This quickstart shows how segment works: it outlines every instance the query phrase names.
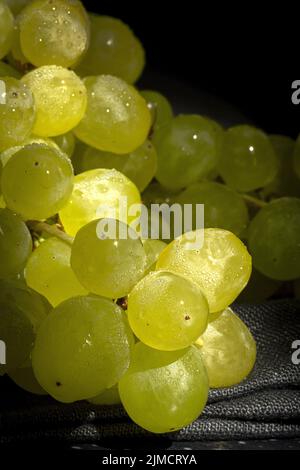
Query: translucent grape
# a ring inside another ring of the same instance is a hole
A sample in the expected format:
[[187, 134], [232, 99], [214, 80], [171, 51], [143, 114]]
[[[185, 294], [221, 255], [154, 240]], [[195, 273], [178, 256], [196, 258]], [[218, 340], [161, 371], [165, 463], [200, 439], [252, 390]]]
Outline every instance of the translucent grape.
[[140, 195], [135, 185], [125, 176], [116, 170], [102, 169], [97, 169], [86, 172], [77, 175], [74, 179], [74, 187], [72, 195], [65, 207], [60, 212], [60, 218], [65, 230], [69, 235], [74, 236], [82, 226], [98, 218], [110, 217], [119, 219], [126, 223], [131, 223], [134, 218], [128, 214], [128, 209], [122, 205], [126, 202], [129, 209], [133, 204], [140, 205]]
[[300, 178], [300, 135], [299, 135], [296, 141], [293, 157], [294, 162], [294, 170], [298, 178]]
[[32, 356], [32, 361], [34, 373], [41, 386], [58, 401], [69, 402], [85, 399], [95, 396], [103, 390], [116, 384], [128, 368], [133, 344], [133, 336], [129, 328], [124, 311], [110, 300], [94, 296], [82, 296], [67, 300], [54, 309], [41, 326], [38, 332]]
[[150, 113], [144, 100], [135, 88], [118, 78], [106, 75], [95, 77], [88, 77], [84, 79], [84, 83], [87, 89], [88, 95], [88, 102], [86, 114], [80, 123], [74, 130], [76, 136], [85, 143], [100, 150], [122, 154], [129, 153], [133, 151], [143, 144], [147, 137], [150, 129], [151, 121]]
[[280, 282], [265, 276], [255, 269], [253, 269], [250, 279], [247, 285], [243, 291], [242, 291], [237, 300], [238, 303], [259, 304], [270, 298], [279, 288], [281, 284]]
[[202, 360], [200, 351], [193, 346], [183, 350], [170, 352], [164, 352], [152, 349], [141, 343], [137, 343], [134, 348], [132, 361], [128, 370], [119, 382], [119, 392], [122, 403], [131, 419], [140, 426], [151, 432], [162, 433], [175, 431], [193, 422], [201, 413], [206, 403], [208, 394], [208, 378]]
[[155, 149], [151, 142], [147, 140], [144, 144], [139, 147], [134, 151], [125, 155], [120, 155], [101, 151], [90, 147], [83, 153], [81, 161], [81, 170], [85, 171], [97, 168], [114, 168], [122, 173], [135, 183], [139, 190], [142, 191], [147, 187], [155, 175], [157, 168], [157, 154]]
[[75, 147], [75, 138], [72, 132], [68, 132], [68, 133], [54, 137], [53, 139], [54, 141], [63, 152], [70, 158], [72, 157]]
[[46, 146], [52, 148], [53, 148], [59, 151], [60, 150], [58, 146], [52, 139], [48, 138], [44, 138], [32, 136], [30, 136], [30, 137], [24, 140], [23, 142], [16, 146], [10, 147], [2, 152], [0, 155], [0, 162], [1, 160], [3, 166], [7, 165], [6, 164], [12, 156], [21, 150], [33, 144], [37, 144]]
[[45, 65], [57, 65], [65, 67], [70, 67], [75, 66], [87, 50], [89, 44], [90, 30], [89, 18], [81, 2], [77, 0], [34, 0], [23, 9], [20, 15], [19, 23], [20, 29], [20, 38], [22, 50], [29, 61], [37, 67]]
[[204, 223], [206, 228], [223, 228], [239, 235], [244, 231], [247, 226], [249, 220], [247, 207], [243, 198], [238, 193], [222, 184], [213, 182], [203, 182], [192, 185], [177, 196], [176, 201], [181, 204], [193, 204], [193, 229], [196, 229], [196, 204], [204, 204]]
[[8, 208], [20, 214], [25, 219], [43, 219], [55, 215], [67, 202], [72, 193], [73, 181], [73, 170], [70, 161], [66, 155], [59, 151], [46, 145], [32, 144], [21, 149], [12, 156], [3, 168], [2, 177], [2, 190], [4, 198]]
[[[199, 285], [208, 302], [210, 313], [217, 312], [223, 310], [234, 301], [247, 284], [251, 274], [251, 258], [244, 244], [231, 232], [219, 229], [204, 229], [186, 233], [168, 245], [158, 258], [157, 269], [163, 269], [179, 273], [189, 278]], [[203, 236], [203, 245], [200, 249], [200, 243]]]
[[54, 307], [63, 301], [75, 296], [89, 294], [78, 281], [70, 265], [71, 247], [65, 242], [54, 237], [50, 237], [38, 246], [31, 255], [26, 265], [25, 274], [27, 285], [33, 289], [46, 297]]
[[34, 98], [29, 88], [18, 80], [12, 77], [0, 78], [0, 151], [12, 146], [20, 144], [23, 141], [31, 134], [34, 126], [36, 116]]
[[248, 192], [265, 186], [271, 182], [275, 177], [279, 168], [279, 162], [269, 138], [262, 131], [247, 125], [239, 125], [231, 128], [225, 131], [223, 145], [218, 167], [220, 174], [228, 186], [238, 191]]
[[0, 278], [6, 278], [18, 274], [23, 269], [28, 258], [32, 250], [32, 241], [30, 233], [27, 227], [20, 217], [7, 209], [0, 209], [0, 261], [1, 259], [0, 268]]
[[[75, 238], [72, 246], [71, 263], [72, 268], [81, 284], [89, 291], [99, 295], [113, 299], [126, 296], [143, 275], [146, 267], [146, 254], [140, 239], [136, 238], [131, 238], [134, 231], [122, 222], [109, 219], [115, 223], [116, 231], [116, 237], [105, 237], [99, 229], [99, 220], [94, 220], [87, 225], [80, 229]], [[127, 238], [121, 239], [120, 235], [122, 229]]]
[[217, 165], [219, 142], [222, 136], [215, 126], [206, 118], [196, 115], [179, 115], [155, 133], [154, 142], [158, 155], [158, 169], [156, 177], [159, 182], [164, 186], [175, 191], [183, 188], [206, 177]]
[[45, 395], [47, 394], [42, 388], [37, 381], [35, 377], [33, 372], [32, 367], [23, 367], [16, 369], [9, 372], [9, 376], [13, 381], [17, 385], [24, 390], [30, 393], [38, 395]]
[[18, 79], [20, 78], [20, 74], [15, 68], [4, 62], [0, 61], [0, 77], [14, 77], [14, 78]]
[[294, 198], [281, 198], [273, 201], [261, 209], [250, 223], [248, 240], [249, 244], [249, 250], [252, 256], [254, 267], [264, 275], [273, 279], [282, 280], [291, 280], [300, 277], [300, 199]]
[[160, 240], [153, 239], [149, 238], [150, 239], [143, 240], [143, 245], [146, 253], [147, 259], [146, 263], [147, 267], [146, 271], [147, 275], [150, 272], [155, 270], [156, 263], [160, 254], [164, 250], [167, 245], [166, 243]]
[[81, 62], [77, 70], [80, 76], [84, 76], [108, 74], [119, 77], [129, 83], [133, 83], [138, 79], [141, 74], [145, 64], [145, 55], [143, 47], [139, 40], [135, 36], [128, 26], [118, 19], [106, 16], [101, 16], [90, 13], [91, 31], [91, 41], [87, 53]]
[[216, 319], [208, 324], [207, 329], [200, 339], [201, 351], [208, 375], [209, 381], [209, 386], [213, 388], [228, 387], [239, 383], [246, 378], [254, 366], [256, 358], [256, 343], [250, 331], [247, 327], [233, 312], [229, 307]]
[[34, 96], [36, 105], [37, 117], [33, 130], [34, 134], [44, 137], [55, 136], [66, 133], [75, 127], [83, 117], [85, 113], [87, 102], [87, 96], [84, 84], [74, 72], [58, 66], [45, 66], [34, 70], [25, 75], [22, 80], [31, 90]]
[[112, 387], [108, 389], [107, 389], [95, 397], [91, 398], [88, 400], [91, 404], [98, 405], [111, 405], [120, 404], [121, 402], [118, 389], [118, 385], [116, 385]]
[[1, 33], [0, 40], [0, 60], [7, 55], [11, 48], [13, 39], [14, 29], [14, 18], [9, 8], [5, 2], [1, 0], [0, 3], [0, 29]]
[[172, 107], [170, 103], [165, 96], [160, 93], [156, 91], [148, 90], [144, 90], [140, 92], [144, 98], [151, 113], [153, 130], [154, 132], [165, 125], [169, 123], [173, 117], [173, 112]]

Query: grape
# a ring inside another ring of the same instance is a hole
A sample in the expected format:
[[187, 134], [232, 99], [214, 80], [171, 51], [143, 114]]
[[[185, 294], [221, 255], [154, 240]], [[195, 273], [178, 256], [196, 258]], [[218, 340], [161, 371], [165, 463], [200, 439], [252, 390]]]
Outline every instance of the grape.
[[172, 351], [185, 348], [191, 345], [206, 330], [208, 319], [208, 304], [199, 287], [191, 281], [177, 274], [165, 271], [157, 271], [149, 274], [138, 283], [129, 294], [127, 311], [129, 323], [135, 335], [145, 344], [153, 348], [165, 351]]
[[142, 90], [141, 94], [144, 98], [151, 113], [153, 130], [154, 132], [165, 125], [169, 123], [173, 117], [173, 111], [171, 105], [165, 96], [158, 92], [150, 90]]
[[281, 198], [271, 202], [260, 210], [251, 222], [249, 228], [249, 250], [252, 256], [254, 267], [263, 274], [271, 279], [284, 280], [292, 280], [300, 277], [300, 199], [294, 198]]
[[20, 73], [13, 67], [9, 65], [4, 62], [0, 61], [0, 77], [12, 77], [18, 79], [20, 78]]
[[128, 26], [118, 19], [106, 16], [101, 16], [90, 13], [91, 31], [91, 42], [87, 53], [79, 65], [77, 71], [79, 75], [86, 76], [107, 74], [119, 77], [129, 83], [134, 83], [140, 76], [144, 67], [145, 61], [145, 55], [142, 45], [132, 32]]
[[26, 5], [32, 1], [33, 0], [5, 0], [5, 1], [14, 15], [17, 15]]
[[81, 167], [82, 171], [85, 171], [97, 168], [114, 168], [122, 173], [135, 183], [139, 190], [142, 191], [146, 188], [155, 175], [157, 167], [157, 156], [156, 151], [151, 142], [147, 140], [144, 144], [139, 147], [134, 151], [126, 155], [120, 155], [101, 151], [88, 146], [87, 150], [82, 154]]
[[45, 65], [57, 65], [65, 67], [70, 67], [75, 66], [87, 50], [89, 44], [90, 28], [88, 16], [81, 2], [77, 0], [34, 0], [22, 10], [19, 21], [21, 46], [24, 54], [31, 63], [38, 67]]
[[148, 238], [150, 239], [142, 240], [143, 244], [146, 254], [147, 258], [146, 263], [147, 268], [146, 271], [147, 275], [150, 272], [155, 270], [155, 266], [159, 256], [164, 249], [167, 245], [166, 243], [160, 240], [152, 239]]
[[34, 100], [33, 96], [29, 88], [18, 80], [12, 77], [6, 77], [1, 79], [0, 80], [0, 151], [12, 146], [17, 145], [24, 141], [32, 132], [36, 116]]
[[33, 144], [37, 144], [42, 145], [56, 149], [58, 151], [60, 151], [60, 148], [58, 146], [52, 139], [48, 138], [44, 138], [32, 136], [23, 141], [23, 142], [16, 146], [10, 147], [2, 152], [0, 155], [0, 159], [2, 163], [3, 167], [4, 167], [11, 157], [21, 150]]
[[140, 426], [153, 433], [163, 433], [177, 430], [193, 422], [201, 413], [206, 403], [208, 394], [208, 378], [202, 360], [200, 352], [193, 346], [183, 350], [170, 352], [165, 352], [152, 349], [141, 343], [134, 345], [132, 361], [128, 370], [121, 379], [119, 383], [119, 392], [122, 403], [131, 419]]
[[110, 300], [94, 296], [80, 296], [65, 301], [55, 308], [43, 323], [38, 332], [32, 356], [32, 361], [34, 373], [41, 386], [52, 396], [59, 401], [66, 402], [71, 402], [96, 396], [103, 390], [116, 384], [128, 368], [134, 340], [128, 325], [124, 311]]
[[74, 178], [74, 187], [72, 195], [66, 206], [61, 210], [59, 215], [66, 232], [73, 237], [81, 227], [98, 218], [110, 217], [119, 219], [126, 223], [131, 223], [134, 218], [129, 215], [126, 207], [123, 207], [123, 202], [127, 202], [128, 209], [135, 204], [139, 207], [140, 201], [140, 195], [135, 185], [125, 176], [116, 170], [102, 169], [98, 169], [85, 172], [78, 175]]
[[19, 283], [5, 280], [0, 280], [0, 324], [1, 340], [6, 344], [6, 365], [0, 365], [0, 375], [22, 366], [29, 357], [32, 349], [35, 337], [40, 325], [45, 319], [51, 308], [47, 301], [37, 293]]
[[70, 158], [72, 157], [75, 147], [75, 138], [72, 132], [68, 132], [68, 133], [54, 137], [54, 141], [63, 152]]
[[208, 375], [209, 381], [209, 386], [213, 388], [228, 387], [239, 383], [246, 378], [254, 366], [256, 357], [256, 343], [250, 331], [247, 327], [233, 312], [230, 308], [227, 308], [217, 319], [209, 323], [207, 329], [200, 339], [202, 346], [201, 351]]
[[7, 55], [11, 48], [13, 40], [14, 28], [14, 18], [9, 8], [6, 3], [1, 0], [0, 3], [0, 29], [1, 33], [0, 38], [0, 60]]
[[[231, 232], [220, 229], [211, 229], [213, 228], [186, 233], [168, 245], [158, 258], [157, 269], [163, 269], [179, 273], [189, 278], [198, 284], [208, 301], [210, 313], [217, 312], [223, 310], [234, 301], [246, 285], [250, 277], [251, 271], [251, 258], [244, 244]], [[203, 246], [199, 248], [200, 242], [203, 236]]]
[[114, 405], [119, 404], [121, 403], [118, 389], [118, 385], [116, 385], [112, 387], [108, 389], [107, 389], [95, 397], [91, 398], [88, 400], [91, 404], [98, 405]]
[[42, 388], [37, 381], [35, 377], [33, 372], [32, 367], [21, 367], [14, 370], [9, 371], [9, 376], [13, 381], [13, 382], [24, 390], [30, 393], [40, 395], [45, 395], [47, 394]]
[[76, 175], [82, 172], [82, 163], [83, 155], [86, 150], [88, 147], [87, 145], [75, 138], [75, 146], [71, 159], [75, 174]]
[[150, 113], [144, 100], [135, 88], [118, 78], [106, 75], [95, 77], [88, 77], [84, 79], [84, 83], [87, 89], [88, 95], [88, 102], [86, 114], [80, 123], [74, 130], [75, 136], [87, 144], [100, 150], [123, 154], [132, 152], [140, 146], [147, 138], [151, 123]]
[[19, 19], [20, 17], [18, 16], [15, 21], [13, 36], [12, 46], [9, 54], [7, 58], [8, 58], [9, 63], [23, 74], [26, 71], [32, 67], [28, 60], [25, 56], [21, 48], [20, 38]]
[[73, 185], [73, 170], [69, 159], [62, 152], [50, 147], [46, 145], [33, 144], [26, 146], [11, 156], [3, 169], [2, 176], [2, 190], [4, 198], [8, 208], [18, 213], [25, 219], [42, 219], [50, 217], [56, 214], [67, 202], [71, 194]]
[[189, 187], [177, 196], [176, 202], [182, 204], [193, 204], [193, 229], [196, 229], [196, 204], [204, 204], [205, 217], [204, 222], [206, 228], [212, 228], [216, 227], [225, 229], [239, 235], [246, 229], [249, 220], [247, 207], [242, 196], [231, 189], [222, 184], [213, 182], [197, 183]]
[[219, 142], [221, 136], [216, 127], [206, 118], [196, 115], [179, 115], [161, 128], [155, 133], [154, 142], [158, 155], [158, 169], [156, 177], [159, 182], [165, 187], [175, 191], [183, 188], [206, 177], [210, 172], [216, 168], [218, 155]]
[[[146, 254], [140, 239], [134, 239], [130, 237], [134, 231], [122, 222], [109, 219], [110, 222], [115, 222], [116, 230], [116, 236], [104, 238], [99, 231], [99, 220], [94, 220], [79, 230], [74, 240], [71, 256], [71, 266], [81, 284], [89, 291], [99, 295], [113, 299], [126, 296], [134, 286], [142, 277], [146, 268]], [[121, 240], [120, 235], [122, 229], [128, 237]]]
[[247, 125], [239, 125], [231, 128], [226, 131], [224, 135], [223, 147], [221, 153], [218, 167], [220, 174], [228, 186], [238, 191], [248, 192], [265, 186], [270, 183], [275, 178], [279, 168], [279, 162], [269, 138], [262, 131]]
[[156, 182], [153, 182], [143, 191], [142, 198], [144, 204], [149, 207], [153, 204], [164, 204], [172, 205], [175, 201], [177, 193], [173, 193], [172, 191], [166, 189]]
[[65, 300], [78, 295], [84, 295], [89, 294], [80, 284], [70, 266], [71, 248], [67, 243], [54, 237], [51, 237], [39, 245], [31, 255], [27, 263], [25, 274], [27, 285], [47, 298], [50, 303], [54, 306]]
[[280, 282], [265, 276], [255, 269], [253, 269], [249, 282], [245, 288], [238, 297], [237, 302], [242, 303], [255, 304], [259, 304], [270, 298], [280, 287]]
[[55, 136], [66, 133], [75, 127], [83, 117], [85, 113], [87, 102], [86, 90], [84, 85], [74, 72], [58, 66], [45, 66], [34, 70], [25, 75], [22, 80], [31, 90], [34, 96], [36, 104], [37, 116], [33, 131], [36, 135], [44, 137], [51, 136]]
[[0, 209], [0, 257], [1, 261], [0, 266], [0, 278], [5, 278], [13, 276], [19, 273], [23, 269], [28, 258], [32, 250], [32, 241], [30, 233], [27, 227], [20, 217], [7, 209]]
[[[293, 158], [294, 160], [294, 171], [295, 171], [298, 178], [300, 178], [300, 133], [297, 139], [294, 150]], [[299, 182], [298, 183], [299, 185]]]

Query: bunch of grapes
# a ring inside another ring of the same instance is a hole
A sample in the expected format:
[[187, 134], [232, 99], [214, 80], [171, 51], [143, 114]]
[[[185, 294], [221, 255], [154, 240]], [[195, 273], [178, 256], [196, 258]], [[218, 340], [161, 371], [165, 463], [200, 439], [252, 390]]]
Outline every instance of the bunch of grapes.
[[[172, 432], [189, 424], [200, 415], [207, 401], [209, 388], [228, 387], [243, 381], [253, 369], [256, 356], [255, 341], [250, 331], [229, 306], [241, 295], [259, 301], [266, 293], [270, 297], [282, 281], [295, 281], [295, 291], [299, 293], [300, 263], [300, 143], [283, 136], [269, 136], [248, 124], [225, 129], [209, 117], [197, 115], [174, 115], [169, 101], [157, 91], [139, 91], [134, 84], [142, 73], [145, 62], [144, 48], [128, 26], [116, 19], [87, 13], [79, 0], [0, 0], [0, 236], [0, 339], [6, 343], [6, 362], [0, 365], [0, 375], [8, 374], [15, 383], [33, 394], [47, 394], [64, 403], [87, 399], [93, 405], [122, 404], [132, 420], [145, 429], [157, 433]], [[132, 205], [142, 209], [142, 202], [147, 206], [164, 203], [193, 204], [191, 230], [170, 240], [141, 237], [133, 223]], [[106, 220], [114, 223], [115, 237], [99, 233], [99, 224]], [[205, 205], [205, 227], [196, 227], [196, 204]]]

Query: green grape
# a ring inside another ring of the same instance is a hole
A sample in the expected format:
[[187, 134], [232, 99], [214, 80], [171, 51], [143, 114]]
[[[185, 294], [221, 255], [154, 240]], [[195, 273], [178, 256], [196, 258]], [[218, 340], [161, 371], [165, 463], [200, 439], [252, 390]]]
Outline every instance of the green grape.
[[[79, 281], [89, 292], [113, 299], [126, 296], [143, 275], [146, 268], [146, 253], [140, 239], [134, 237], [133, 230], [128, 226], [122, 222], [112, 219], [102, 219], [92, 221], [87, 225], [80, 229], [75, 238], [72, 246], [71, 261], [71, 265]], [[105, 221], [115, 224], [116, 232], [115, 236], [106, 236], [99, 223]], [[122, 230], [125, 235], [123, 240], [121, 237]]]
[[56, 149], [58, 151], [60, 151], [60, 148], [58, 146], [52, 139], [48, 138], [44, 138], [32, 136], [30, 136], [30, 137], [24, 140], [23, 142], [16, 146], [10, 147], [2, 152], [0, 155], [0, 160], [2, 163], [3, 167], [4, 167], [11, 157], [18, 152], [23, 149], [33, 144], [37, 144], [42, 145]]
[[165, 125], [169, 123], [173, 117], [173, 111], [170, 103], [165, 96], [160, 93], [156, 91], [146, 90], [142, 90], [141, 94], [144, 98], [151, 113], [153, 130], [154, 132]]
[[300, 277], [300, 199], [294, 198], [281, 198], [273, 201], [261, 209], [250, 223], [248, 240], [249, 244], [249, 250], [252, 256], [254, 267], [263, 274], [271, 279], [284, 280], [292, 280]]
[[29, 61], [37, 67], [45, 65], [56, 65], [68, 68], [76, 65], [88, 49], [90, 34], [90, 25], [88, 16], [80, 0], [34, 0], [27, 5], [22, 11], [19, 18], [20, 36], [22, 51]]
[[31, 90], [34, 96], [36, 105], [37, 116], [33, 131], [36, 135], [44, 137], [55, 136], [67, 133], [77, 125], [83, 117], [85, 113], [87, 102], [86, 90], [84, 84], [74, 72], [58, 66], [45, 66], [34, 70], [25, 75], [22, 80]]
[[4, 62], [0, 61], [0, 77], [12, 77], [18, 79], [20, 78], [20, 73], [13, 67], [9, 65]]
[[154, 142], [158, 155], [158, 169], [156, 177], [159, 182], [165, 187], [175, 191], [183, 188], [199, 180], [204, 178], [216, 168], [218, 156], [219, 142], [222, 137], [220, 133], [210, 120], [198, 115], [179, 115], [173, 119], [166, 125], [161, 128], [155, 133]]
[[14, 18], [9, 8], [5, 2], [2, 0], [0, 2], [0, 29], [1, 33], [0, 38], [0, 59], [6, 56], [10, 50], [12, 46], [14, 30]]
[[32, 356], [32, 361], [34, 373], [41, 386], [52, 396], [59, 401], [66, 402], [71, 402], [95, 396], [105, 389], [114, 386], [126, 371], [129, 365], [131, 353], [134, 342], [133, 336], [127, 322], [126, 315], [122, 309], [110, 300], [94, 296], [80, 296], [65, 301], [55, 308], [43, 323], [38, 332]]
[[33, 0], [5, 0], [5, 1], [14, 15], [15, 15], [19, 14], [22, 9]]
[[248, 376], [254, 366], [256, 358], [256, 343], [250, 331], [247, 327], [230, 308], [227, 308], [218, 318], [209, 323], [205, 333], [200, 337], [201, 351], [208, 375], [209, 382], [209, 386], [213, 388], [228, 387], [239, 383]]
[[150, 432], [159, 433], [171, 432], [180, 429], [194, 421], [201, 413], [206, 403], [208, 395], [208, 377], [199, 350], [193, 346], [183, 350], [170, 352], [154, 350], [139, 342], [134, 347], [132, 360], [129, 368], [119, 382], [119, 390], [121, 401], [127, 413], [133, 421]]
[[142, 342], [150, 347], [164, 351], [172, 351], [185, 348], [193, 344], [200, 335], [205, 331], [208, 321], [208, 304], [199, 287], [188, 279], [177, 274], [166, 271], [157, 271], [149, 274], [138, 283], [129, 294], [127, 311], [129, 323], [134, 333]]
[[0, 268], [0, 278], [5, 278], [13, 276], [19, 273], [23, 269], [28, 258], [32, 250], [32, 241], [30, 233], [26, 225], [19, 216], [7, 209], [0, 209], [0, 261], [1, 259]]
[[72, 132], [68, 132], [68, 133], [57, 136], [53, 138], [54, 141], [63, 152], [70, 158], [72, 157], [75, 147], [75, 138]]
[[21, 367], [10, 371], [8, 375], [16, 385], [28, 392], [33, 394], [40, 395], [46, 395], [47, 393], [39, 384], [36, 379], [33, 372], [32, 367]]
[[145, 55], [143, 47], [141, 43], [135, 36], [128, 26], [118, 19], [106, 16], [101, 16], [94, 14], [90, 14], [91, 32], [91, 39], [89, 49], [80, 64], [77, 70], [80, 76], [86, 76], [108, 74], [118, 77], [132, 84], [139, 78], [143, 70], [145, 63]]
[[35, 336], [41, 324], [45, 319], [51, 308], [47, 301], [37, 293], [15, 281], [0, 280], [0, 324], [1, 340], [6, 344], [6, 364], [0, 366], [0, 376], [23, 365], [29, 357], [33, 347]]
[[87, 89], [88, 99], [86, 114], [80, 123], [74, 130], [75, 136], [87, 144], [100, 150], [121, 154], [129, 153], [133, 151], [143, 144], [147, 137], [150, 129], [151, 121], [150, 114], [145, 101], [137, 91], [136, 89], [119, 78], [107, 75], [95, 77], [88, 77], [84, 79], [84, 83]]
[[193, 204], [193, 223], [192, 228], [196, 230], [196, 204], [204, 204], [204, 223], [206, 228], [223, 228], [239, 235], [246, 229], [249, 219], [247, 206], [242, 196], [233, 190], [222, 184], [213, 182], [197, 183], [189, 187], [177, 196], [176, 202], [182, 204]]
[[143, 203], [147, 206], [151, 206], [151, 204], [164, 204], [172, 205], [175, 201], [175, 199], [177, 194], [163, 187], [157, 182], [153, 182], [143, 191], [142, 196]]
[[91, 398], [88, 400], [91, 404], [98, 405], [113, 405], [120, 404], [121, 402], [118, 389], [118, 385], [116, 385], [112, 387], [108, 389], [107, 389], [95, 397]]
[[279, 168], [279, 162], [269, 138], [260, 130], [247, 125], [239, 125], [228, 129], [224, 134], [223, 147], [220, 156], [218, 168], [221, 175], [227, 185], [238, 191], [248, 192], [265, 186], [270, 183], [275, 178]]
[[298, 178], [300, 178], [300, 133], [297, 139], [294, 150], [293, 158], [294, 170]]
[[12, 77], [7, 77], [0, 79], [0, 152], [12, 146], [17, 145], [24, 141], [32, 132], [34, 125], [36, 116], [34, 98], [29, 88], [18, 80]]
[[73, 153], [71, 159], [74, 170], [75, 175], [82, 173], [82, 163], [83, 155], [86, 150], [88, 146], [79, 140], [75, 138], [75, 145]]
[[12, 46], [9, 54], [7, 58], [10, 64], [18, 70], [23, 73], [27, 71], [32, 67], [27, 58], [25, 57], [21, 47], [20, 39], [19, 16], [18, 16], [15, 21], [13, 36]]
[[156, 263], [161, 252], [166, 248], [167, 244], [164, 242], [160, 240], [152, 239], [148, 238], [150, 239], [142, 240], [143, 244], [146, 254], [147, 258], [146, 263], [147, 268], [145, 273], [147, 274], [150, 272], [155, 270]]
[[151, 142], [148, 139], [145, 143], [132, 152], [126, 155], [115, 154], [98, 150], [89, 146], [82, 155], [81, 166], [82, 171], [86, 171], [98, 168], [114, 168], [122, 173], [135, 183], [139, 190], [142, 191], [146, 188], [155, 175], [157, 167], [157, 154], [155, 149]]
[[84, 295], [89, 294], [80, 284], [70, 266], [71, 248], [67, 243], [54, 237], [50, 237], [38, 246], [31, 255], [27, 263], [25, 271], [25, 278], [28, 286], [46, 297], [51, 304], [55, 306], [65, 300], [78, 295]]
[[46, 145], [33, 144], [25, 147], [13, 154], [4, 167], [2, 173], [2, 190], [4, 198], [8, 208], [18, 213], [25, 219], [42, 219], [50, 217], [56, 214], [67, 202], [72, 193], [73, 181], [73, 170], [70, 161], [66, 155], [59, 151]]
[[245, 288], [238, 297], [237, 302], [240, 303], [259, 304], [270, 298], [279, 288], [281, 284], [280, 282], [265, 276], [255, 269], [253, 269], [249, 282]]
[[[76, 235], [79, 229], [95, 219], [109, 217], [119, 219], [126, 223], [131, 223], [135, 218], [129, 215], [128, 209], [133, 205], [140, 206], [140, 195], [135, 185], [125, 176], [121, 173], [115, 170], [105, 169], [97, 169], [85, 172], [78, 175], [74, 178], [74, 187], [72, 195], [68, 202], [60, 212], [60, 218], [66, 232], [72, 236]], [[122, 204], [127, 203], [127, 208]]]
[[201, 229], [196, 231], [186, 233], [179, 237], [167, 246], [158, 258], [157, 269], [163, 269], [179, 273], [189, 278], [198, 284], [208, 301], [210, 313], [217, 312], [223, 310], [233, 302], [244, 288], [249, 280], [251, 273], [251, 258], [245, 246], [235, 235], [228, 231], [220, 229]]

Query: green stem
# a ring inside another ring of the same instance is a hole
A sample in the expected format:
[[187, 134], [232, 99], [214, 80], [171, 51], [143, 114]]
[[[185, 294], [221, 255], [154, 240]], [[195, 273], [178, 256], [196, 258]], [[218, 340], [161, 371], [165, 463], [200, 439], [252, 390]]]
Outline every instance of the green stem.
[[28, 221], [27, 224], [29, 230], [40, 233], [45, 232], [52, 236], [54, 236], [60, 239], [70, 245], [71, 247], [74, 239], [63, 231], [64, 230], [59, 229], [57, 225], [56, 224], [52, 225], [50, 225], [44, 222], [36, 221]]
[[257, 207], [262, 208], [267, 205], [267, 202], [264, 201], [252, 196], [245, 194], [242, 195], [245, 201]]

